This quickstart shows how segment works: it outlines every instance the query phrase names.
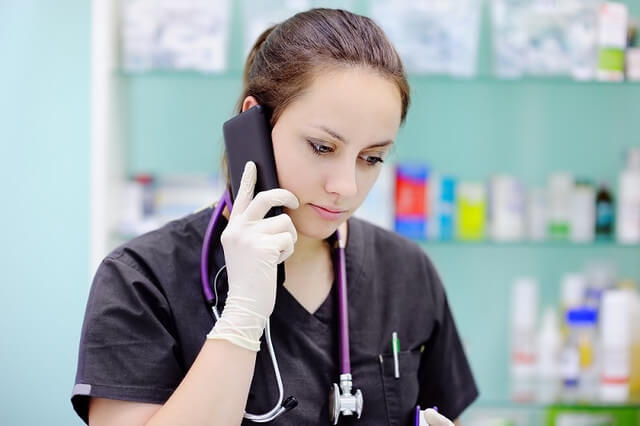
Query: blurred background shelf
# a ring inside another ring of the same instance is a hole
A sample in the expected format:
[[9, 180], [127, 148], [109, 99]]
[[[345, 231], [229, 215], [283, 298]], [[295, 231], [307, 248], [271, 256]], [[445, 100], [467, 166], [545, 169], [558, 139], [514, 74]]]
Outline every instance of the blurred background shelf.
[[568, 402], [558, 401], [545, 403], [533, 401], [531, 402], [518, 402], [510, 400], [490, 400], [484, 399], [475, 404], [479, 407], [493, 407], [512, 408], [525, 410], [538, 409], [546, 409], [551, 407], [575, 409], [591, 408], [614, 409], [640, 409], [640, 401], [632, 401], [622, 404], [610, 404], [596, 401], [590, 402]]
[[[640, 121], [637, 114], [640, 101], [640, 82], [609, 83], [593, 81], [577, 81], [567, 77], [525, 77], [510, 79], [499, 78], [493, 75], [492, 46], [488, 3], [484, 1], [476, 76], [468, 78], [410, 73], [411, 103], [406, 122], [399, 132], [389, 163], [423, 163], [444, 174], [450, 174], [461, 180], [485, 181], [494, 174], [505, 173], [518, 177], [527, 186], [545, 187], [549, 174], [562, 170], [597, 182], [608, 181], [614, 194], [626, 147], [640, 144]], [[619, 277], [640, 277], [640, 245], [622, 245], [610, 240], [586, 244], [558, 241], [531, 242], [457, 241], [416, 241], [433, 261], [447, 290], [449, 301], [480, 389], [480, 397], [474, 408], [495, 408], [519, 412], [535, 411], [538, 417], [529, 424], [538, 425], [548, 407], [544, 404], [518, 404], [509, 401], [509, 345], [510, 292], [515, 276], [536, 276], [540, 284], [540, 306], [558, 305], [562, 276], [568, 272], [581, 271], [592, 260], [616, 263]], [[222, 124], [235, 114], [235, 106], [241, 91], [244, 53], [240, 2], [233, 2], [227, 71], [216, 73], [160, 70], [136, 72], [123, 70], [119, 64], [109, 71], [114, 95], [113, 121], [120, 143], [118, 155], [110, 164], [121, 168], [124, 177], [147, 173], [158, 176], [181, 174], [215, 174], [219, 172], [222, 152]], [[353, 11], [367, 14], [370, 1], [356, 0]], [[115, 243], [134, 236], [110, 230], [108, 238]], [[640, 2], [626, 1], [632, 15], [640, 14]]]
[[[561, 76], [529, 76], [513, 78], [501, 78], [490, 74], [467, 77], [459, 77], [444, 75], [420, 74], [407, 74], [411, 82], [447, 84], [470, 84], [515, 85], [529, 84], [569, 86], [573, 85], [584, 86], [604, 86], [622, 88], [630, 86], [640, 86], [640, 81], [633, 81], [609, 82], [593, 80], [583, 81]], [[219, 80], [241, 81], [243, 77], [241, 71], [228, 71], [217, 73], [213, 73], [188, 70], [161, 70], [139, 71], [129, 71], [120, 69], [115, 73], [118, 77], [131, 80], [138, 79], [164, 79], [205, 80]]]
[[518, 248], [560, 249], [622, 249], [637, 250], [640, 256], [640, 244], [622, 244], [615, 241], [599, 241], [584, 243], [565, 241], [524, 241], [502, 242], [488, 240], [470, 241], [458, 241], [454, 240], [448, 241], [417, 241], [420, 245], [426, 249], [437, 247], [451, 247], [455, 248], [466, 247], [482, 249], [505, 248], [505, 249]]

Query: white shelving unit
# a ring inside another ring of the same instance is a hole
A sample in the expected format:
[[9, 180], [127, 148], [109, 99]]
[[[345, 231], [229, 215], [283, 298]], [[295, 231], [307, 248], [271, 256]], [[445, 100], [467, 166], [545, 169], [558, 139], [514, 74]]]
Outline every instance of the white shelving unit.
[[121, 190], [125, 177], [125, 164], [119, 112], [117, 108], [120, 104], [117, 75], [119, 60], [119, 1], [107, 0], [92, 0], [91, 76], [90, 173], [90, 272], [92, 277], [100, 262], [113, 247], [113, 243], [111, 239], [112, 231], [116, 223], [121, 204]]

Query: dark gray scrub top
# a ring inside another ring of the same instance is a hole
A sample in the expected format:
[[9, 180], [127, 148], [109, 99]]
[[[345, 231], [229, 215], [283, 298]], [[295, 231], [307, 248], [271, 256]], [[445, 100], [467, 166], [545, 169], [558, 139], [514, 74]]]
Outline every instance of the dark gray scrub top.
[[[420, 247], [402, 237], [356, 218], [350, 218], [346, 253], [350, 331], [350, 349], [354, 389], [362, 389], [364, 400], [362, 418], [356, 422], [353, 417], [341, 418], [340, 425], [412, 425], [413, 408], [418, 404], [423, 408], [437, 406], [442, 414], [454, 420], [477, 397], [478, 392], [449, 308], [444, 288], [431, 262]], [[206, 306], [201, 289], [199, 268], [202, 240], [213, 209], [208, 208], [130, 241], [109, 254], [98, 268], [91, 288], [81, 335], [77, 373], [72, 399], [73, 408], [87, 422], [89, 396], [161, 404], [171, 396], [193, 363], [214, 323], [210, 309]], [[275, 308], [271, 318], [271, 332], [284, 386], [284, 398], [294, 395], [299, 402], [297, 407], [273, 421], [272, 425], [329, 425], [329, 389], [339, 377], [337, 288], [334, 284], [329, 295], [315, 313], [310, 313], [283, 287], [278, 288]], [[270, 410], [276, 402], [278, 394], [270, 357], [263, 337], [248, 398], [247, 412], [260, 414]], [[214, 233], [209, 269], [213, 275], [225, 262], [219, 239], [226, 222], [222, 217]], [[391, 338], [393, 330], [398, 333], [400, 344], [399, 363], [400, 379], [394, 378]], [[219, 283], [226, 295], [226, 275]], [[255, 424], [245, 419], [243, 425]]]

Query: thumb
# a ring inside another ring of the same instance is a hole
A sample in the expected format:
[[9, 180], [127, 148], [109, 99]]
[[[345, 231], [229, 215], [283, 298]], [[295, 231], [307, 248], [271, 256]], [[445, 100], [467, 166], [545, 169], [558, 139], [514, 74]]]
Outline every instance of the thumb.
[[[452, 422], [448, 419], [430, 407], [429, 409], [422, 411], [422, 417], [425, 422], [424, 425], [425, 426], [454, 426]], [[423, 425], [422, 422], [420, 426], [423, 426]]]
[[240, 186], [236, 195], [236, 198], [233, 203], [233, 207], [231, 211], [231, 217], [238, 216], [244, 212], [254, 197], [254, 190], [257, 178], [257, 169], [255, 163], [249, 160], [245, 165], [241, 180]]

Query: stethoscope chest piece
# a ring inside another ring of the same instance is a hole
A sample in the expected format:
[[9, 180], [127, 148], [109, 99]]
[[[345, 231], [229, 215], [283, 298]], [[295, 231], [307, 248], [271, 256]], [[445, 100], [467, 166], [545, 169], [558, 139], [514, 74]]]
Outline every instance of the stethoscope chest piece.
[[340, 377], [340, 388], [335, 382], [332, 386], [330, 393], [330, 420], [333, 425], [337, 425], [340, 415], [356, 415], [359, 420], [361, 416], [363, 405], [363, 398], [361, 390], [357, 389], [354, 394], [351, 393], [352, 383], [350, 374], [342, 374]]

